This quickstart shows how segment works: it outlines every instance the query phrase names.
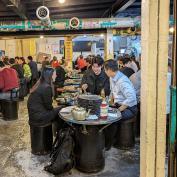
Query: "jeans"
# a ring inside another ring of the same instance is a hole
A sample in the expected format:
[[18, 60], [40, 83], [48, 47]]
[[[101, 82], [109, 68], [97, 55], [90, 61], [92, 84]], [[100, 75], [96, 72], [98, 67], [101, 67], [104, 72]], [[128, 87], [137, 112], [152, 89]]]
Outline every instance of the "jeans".
[[[115, 123], [111, 125], [107, 128], [104, 130], [105, 136], [105, 142], [106, 150], [109, 150], [111, 147], [115, 142], [116, 138], [116, 134], [118, 125], [120, 122], [116, 123]], [[138, 111], [138, 110], [137, 106], [132, 106], [134, 107], [129, 107], [122, 112], [121, 111], [122, 117], [123, 122], [125, 120], [127, 120], [135, 117]]]
[[11, 93], [12, 92], [3, 92], [1, 93], [0, 94], [0, 100], [6, 99], [10, 99]]
[[20, 97], [19, 96], [19, 94], [17, 90], [15, 88], [14, 90], [6, 92], [0, 92], [0, 100], [7, 99], [11, 99]]
[[137, 106], [132, 106], [134, 107], [129, 107], [122, 112], [121, 111], [122, 118], [123, 120], [127, 120], [132, 118], [136, 116], [138, 111], [138, 110]]

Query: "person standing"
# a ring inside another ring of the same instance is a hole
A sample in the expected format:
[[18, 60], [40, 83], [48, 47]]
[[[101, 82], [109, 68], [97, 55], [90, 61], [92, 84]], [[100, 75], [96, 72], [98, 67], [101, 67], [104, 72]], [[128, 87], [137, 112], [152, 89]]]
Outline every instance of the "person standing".
[[82, 72], [83, 72], [87, 69], [86, 66], [86, 62], [83, 56], [81, 54], [77, 61], [77, 68]]
[[19, 63], [18, 65], [18, 61], [13, 58], [11, 58], [10, 57], [9, 62], [11, 66], [11, 68], [15, 69], [17, 71], [19, 79], [23, 79], [24, 77], [24, 73], [23, 68]]
[[51, 62], [52, 69], [53, 67], [54, 69], [60, 65], [58, 61], [56, 56], [54, 56], [52, 61]]
[[27, 85], [26, 79], [25, 79], [24, 75], [24, 71], [22, 65], [21, 66], [18, 62], [19, 58], [15, 60], [14, 58], [10, 58], [9, 62], [11, 66], [11, 68], [15, 69], [17, 71], [19, 80], [20, 81], [19, 96], [19, 97], [22, 101], [26, 95]]
[[28, 94], [31, 87], [31, 85], [32, 73], [29, 65], [28, 65], [23, 57], [20, 57], [19, 62], [20, 63], [22, 63], [23, 68], [24, 72], [24, 76], [26, 81], [27, 89], [26, 90], [26, 94], [24, 95], [27, 95]]
[[38, 68], [37, 67], [37, 63], [34, 61], [33, 60], [32, 56], [28, 56], [28, 63], [30, 67], [32, 75], [31, 80], [31, 84], [30, 82], [31, 86], [32, 88], [33, 86], [37, 81], [39, 77]]

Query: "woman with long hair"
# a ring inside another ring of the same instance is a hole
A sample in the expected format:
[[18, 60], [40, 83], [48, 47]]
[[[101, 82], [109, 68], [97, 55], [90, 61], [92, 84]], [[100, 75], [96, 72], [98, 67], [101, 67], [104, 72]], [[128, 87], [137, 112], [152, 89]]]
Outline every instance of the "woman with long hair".
[[53, 99], [53, 82], [52, 78], [53, 78], [54, 69], [53, 68], [45, 67], [42, 71], [41, 76], [39, 80], [33, 87], [30, 94], [27, 105], [28, 106], [29, 120], [29, 124], [33, 126], [44, 126], [51, 123], [57, 119], [59, 110], [60, 109], [59, 107], [55, 108], [54, 109], [52, 105]]

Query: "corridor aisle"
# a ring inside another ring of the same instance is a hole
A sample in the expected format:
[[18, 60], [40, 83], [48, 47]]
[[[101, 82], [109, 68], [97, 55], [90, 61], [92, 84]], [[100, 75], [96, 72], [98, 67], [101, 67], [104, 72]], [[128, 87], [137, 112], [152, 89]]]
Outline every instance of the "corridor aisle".
[[[47, 156], [35, 156], [30, 153], [30, 140], [29, 133], [28, 118], [26, 104], [27, 99], [25, 98], [24, 102], [20, 102], [19, 109], [19, 118], [17, 121], [5, 122], [0, 116], [0, 177], [53, 177], [53, 175], [47, 173], [43, 170], [44, 166], [48, 163], [49, 157]], [[139, 144], [136, 144], [136, 147], [130, 151], [128, 151], [113, 149], [106, 153], [106, 164], [105, 169], [101, 172], [97, 174], [84, 174], [79, 172], [75, 170], [62, 176], [63, 177], [106, 177], [139, 177]]]

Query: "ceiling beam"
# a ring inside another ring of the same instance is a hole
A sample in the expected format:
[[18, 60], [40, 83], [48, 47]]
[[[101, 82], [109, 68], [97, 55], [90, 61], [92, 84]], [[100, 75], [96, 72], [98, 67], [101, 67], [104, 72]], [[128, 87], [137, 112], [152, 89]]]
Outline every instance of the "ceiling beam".
[[5, 12], [0, 12], [0, 17], [3, 16], [8, 16], [6, 17], [11, 16], [15, 16], [14, 12], [5, 11], [7, 12], [3, 11]]
[[[98, 3], [83, 4], [81, 5], [78, 4], [66, 6], [56, 6], [52, 7], [46, 6], [51, 10], [58, 9], [60, 10], [73, 9], [77, 10], [76, 9], [88, 8], [92, 8], [99, 7], [97, 8], [104, 6], [110, 7], [110, 3], [108, 2], [104, 3], [100, 3], [102, 4]], [[27, 10], [29, 11], [34, 10], [35, 5], [30, 5], [26, 6], [29, 8]], [[38, 7], [37, 5], [36, 8]]]
[[[74, 13], [74, 11], [71, 13], [66, 13], [68, 14], [61, 13], [51, 14], [50, 18], [52, 19], [50, 20], [65, 19], [69, 19], [76, 16], [76, 17], [81, 18], [97, 18], [101, 17], [105, 10], [99, 10], [101, 11], [95, 10], [89, 12], [85, 11], [81, 12], [75, 11]], [[31, 19], [37, 19], [36, 15], [31, 15]]]
[[[70, 6], [70, 7], [73, 6], [73, 7], [80, 6], [80, 7], [86, 5], [94, 5], [92, 4], [96, 5], [101, 4], [110, 3], [111, 6], [112, 4], [113, 3], [117, 0], [102, 0], [104, 1], [96, 0], [88, 0], [90, 1], [84, 0], [67, 0], [64, 4], [60, 4], [58, 1], [54, 0], [50, 1], [44, 1], [44, 5], [48, 7], [48, 8], [57, 7], [64, 7], [66, 8]], [[33, 9], [42, 5], [42, 2], [41, 1], [37, 1], [33, 2], [34, 1], [28, 1], [29, 3], [27, 4], [27, 8], [30, 9], [32, 8]]]
[[118, 8], [120, 9], [116, 11], [116, 13], [120, 11], [124, 11], [125, 10], [135, 2], [137, 0], [128, 0], [130, 1], [126, 1], [128, 2], [126, 3], [120, 8]]
[[[83, 12], [87, 12], [89, 13], [91, 11], [96, 11], [105, 10], [109, 8], [109, 6], [104, 4], [100, 4], [99, 6], [88, 6], [84, 7], [72, 8], [54, 8], [50, 9], [50, 15], [59, 14], [63, 13], [62, 14], [74, 13]], [[33, 15], [31, 14], [35, 14], [35, 11], [34, 10], [30, 10], [29, 12], [28, 10], [28, 14]]]
[[6, 6], [6, 7], [10, 9], [14, 12], [16, 13], [14, 14], [16, 14], [20, 17], [25, 20], [27, 19], [27, 15], [26, 14], [24, 4], [23, 6], [22, 2], [19, 1], [21, 0], [1, 0]]
[[106, 16], [111, 16], [115, 15], [118, 10], [122, 8], [123, 9], [125, 9], [130, 5], [136, 1], [134, 0], [117, 0], [104, 14], [103, 16], [105, 17]]

